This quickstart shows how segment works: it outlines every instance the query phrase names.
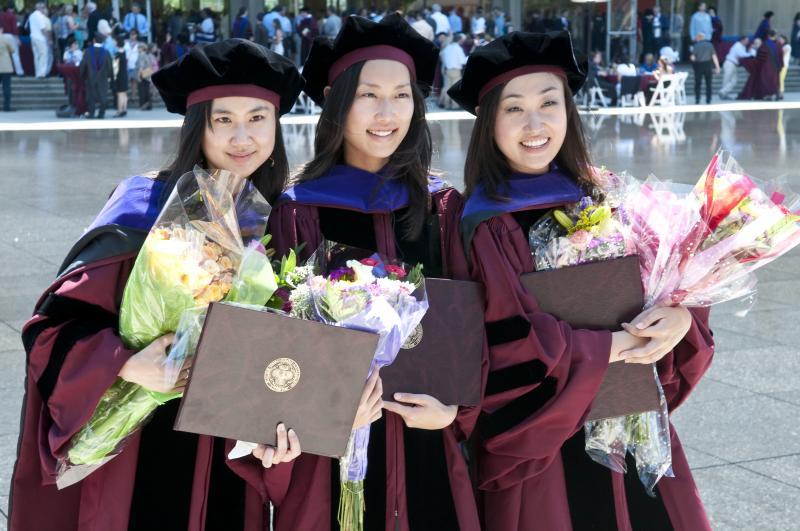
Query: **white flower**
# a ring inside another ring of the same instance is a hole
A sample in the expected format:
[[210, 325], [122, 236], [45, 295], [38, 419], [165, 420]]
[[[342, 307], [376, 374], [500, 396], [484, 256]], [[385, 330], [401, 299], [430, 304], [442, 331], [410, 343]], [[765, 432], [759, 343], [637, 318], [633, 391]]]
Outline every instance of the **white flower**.
[[368, 284], [372, 283], [376, 280], [372, 272], [373, 268], [374, 267], [363, 264], [356, 260], [350, 260], [346, 262], [347, 267], [353, 270], [355, 275], [355, 282], [362, 284]]
[[312, 313], [312, 295], [310, 287], [305, 284], [301, 284], [291, 292], [289, 300], [290, 300], [292, 306], [290, 316], [307, 319], [311, 317]]
[[304, 282], [314, 274], [314, 270], [313, 265], [307, 265], [303, 266], [299, 266], [295, 268], [291, 271], [287, 273], [286, 278], [286, 282], [291, 286], [295, 286], [295, 287]]

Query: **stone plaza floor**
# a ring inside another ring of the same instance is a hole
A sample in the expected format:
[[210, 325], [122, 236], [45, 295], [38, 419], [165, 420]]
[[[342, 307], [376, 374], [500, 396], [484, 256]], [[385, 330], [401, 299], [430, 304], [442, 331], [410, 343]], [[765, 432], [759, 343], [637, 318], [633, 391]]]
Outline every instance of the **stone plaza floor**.
[[[800, 304], [800, 251], [796, 251], [760, 271], [758, 300], [745, 318], [735, 316], [736, 306], [717, 306], [711, 313], [717, 348], [713, 365], [688, 402], [673, 415], [714, 529], [779, 530], [800, 529]], [[0, 401], [0, 529], [5, 529], [9, 486], [16, 450], [25, 358], [18, 335], [42, 290], [49, 284], [66, 252], [94, 217], [117, 182], [127, 175], [156, 169], [167, 163], [178, 136], [174, 127], [128, 129], [117, 123], [117, 129], [22, 131], [0, 131]], [[800, 191], [800, 109], [775, 109], [754, 111], [724, 110], [615, 115], [584, 115], [595, 163], [644, 178], [648, 173], [687, 184], [695, 181], [718, 148], [728, 148], [750, 174], [763, 178], [784, 177]], [[435, 146], [435, 165], [455, 186], [462, 187], [462, 169], [473, 120], [444, 118], [430, 122]], [[313, 148], [314, 125], [307, 123], [284, 124], [284, 136], [292, 165], [306, 161]]]

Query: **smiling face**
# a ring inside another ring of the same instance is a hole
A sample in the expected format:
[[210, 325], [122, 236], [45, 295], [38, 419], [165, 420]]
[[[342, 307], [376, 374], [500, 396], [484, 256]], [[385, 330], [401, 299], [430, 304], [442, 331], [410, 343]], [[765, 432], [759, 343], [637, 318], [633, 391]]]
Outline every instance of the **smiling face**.
[[276, 123], [276, 111], [273, 104], [262, 99], [246, 97], [226, 97], [213, 100], [211, 112], [211, 124], [205, 128], [202, 144], [202, 149], [210, 169], [228, 170], [239, 176], [246, 178], [251, 176], [271, 155], [275, 146]]
[[563, 145], [567, 130], [567, 114], [564, 84], [559, 76], [549, 73], [533, 73], [517, 77], [508, 82], [502, 90], [495, 120], [494, 137], [498, 148], [506, 158], [512, 171], [533, 174], [545, 173]]
[[370, 60], [365, 62], [361, 71], [353, 102], [345, 121], [344, 134], [344, 159], [347, 164], [368, 171], [376, 172], [384, 166], [403, 141], [409, 129], [414, 110], [410, 74], [407, 68], [401, 63], [389, 60]]

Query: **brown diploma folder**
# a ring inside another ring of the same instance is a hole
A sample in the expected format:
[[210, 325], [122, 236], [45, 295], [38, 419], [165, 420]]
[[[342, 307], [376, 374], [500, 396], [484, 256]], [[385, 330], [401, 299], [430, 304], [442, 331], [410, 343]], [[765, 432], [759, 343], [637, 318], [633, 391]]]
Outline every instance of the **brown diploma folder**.
[[[600, 262], [590, 263], [554, 270], [536, 272], [522, 275], [521, 280], [525, 288], [537, 301], [541, 310], [569, 323], [573, 328], [621, 330], [620, 324], [632, 320], [641, 312], [644, 304], [638, 256], [631, 256]], [[618, 362], [610, 365], [592, 406], [588, 420], [596, 420], [633, 414], [659, 409], [659, 396], [652, 365], [630, 364]]]
[[276, 425], [281, 422], [294, 429], [302, 442], [303, 452], [332, 457], [342, 456], [345, 452], [365, 380], [378, 343], [378, 335], [370, 332], [348, 329], [289, 317], [284, 315], [215, 302], [210, 306], [199, 343], [189, 383], [185, 391], [175, 425], [176, 430], [259, 443], [276, 444]]
[[480, 402], [481, 359], [485, 340], [485, 329], [483, 319], [484, 304], [482, 287], [480, 283], [434, 278], [425, 278], [429, 307], [419, 327], [400, 351], [392, 364], [381, 369], [381, 376], [384, 392], [384, 399], [394, 401], [394, 392], [402, 392], [432, 395], [445, 405], [477, 406]]

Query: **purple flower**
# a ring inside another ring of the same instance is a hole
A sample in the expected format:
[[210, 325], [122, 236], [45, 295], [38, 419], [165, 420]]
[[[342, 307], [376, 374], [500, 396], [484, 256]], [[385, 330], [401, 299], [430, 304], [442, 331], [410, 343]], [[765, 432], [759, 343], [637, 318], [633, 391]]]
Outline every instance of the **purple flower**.
[[280, 287], [274, 292], [274, 296], [278, 297], [284, 301], [288, 301], [290, 296], [291, 292], [288, 288], [284, 287]]
[[261, 243], [259, 240], [253, 240], [248, 244], [247, 249], [252, 249], [262, 254], [266, 255], [266, 248]]
[[351, 280], [354, 276], [354, 272], [351, 268], [345, 267], [340, 267], [335, 269], [330, 273], [328, 278], [332, 281]]
[[593, 202], [591, 198], [592, 197], [586, 196], [580, 200], [579, 205], [580, 210], [582, 211], [589, 207], [593, 205]]

